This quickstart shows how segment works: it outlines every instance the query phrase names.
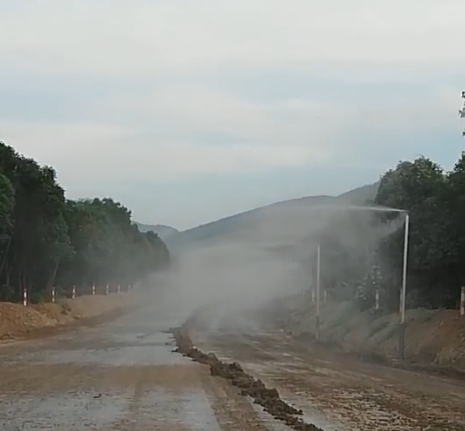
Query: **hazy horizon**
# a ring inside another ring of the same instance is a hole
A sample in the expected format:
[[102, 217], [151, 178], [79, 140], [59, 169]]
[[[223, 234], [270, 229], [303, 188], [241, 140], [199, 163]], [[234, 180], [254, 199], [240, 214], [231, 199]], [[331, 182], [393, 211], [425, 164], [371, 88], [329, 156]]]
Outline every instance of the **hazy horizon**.
[[132, 209], [134, 219], [144, 223], [165, 224], [181, 230], [253, 208], [299, 196], [336, 195], [374, 181], [400, 160], [424, 155], [449, 168], [463, 149], [462, 126], [458, 117], [465, 65], [461, 44], [465, 3], [410, 0], [397, 4], [383, 0], [369, 3], [359, 0], [349, 2], [255, 0], [227, 2], [183, 0], [140, 2], [82, 0], [71, 9], [58, 0], [45, 0], [39, 4], [22, 0], [6, 0], [1, 3], [0, 72], [0, 139], [40, 163], [53, 166], [69, 198], [110, 196]]
[[245, 208], [233, 213], [223, 215], [221, 217], [209, 220], [190, 226], [186, 227], [183, 229], [179, 229], [175, 226], [167, 224], [155, 222], [145, 222], [137, 220], [133, 217], [133, 221], [145, 225], [160, 225], [169, 227], [182, 231], [187, 230], [207, 224], [244, 213], [265, 207], [275, 204], [290, 201], [297, 200], [310, 197], [336, 197], [347, 192], [349, 192], [367, 185], [371, 185], [376, 183], [376, 181], [362, 185], [332, 195], [328, 194], [302, 195], [288, 197], [278, 201], [267, 202], [260, 205]]

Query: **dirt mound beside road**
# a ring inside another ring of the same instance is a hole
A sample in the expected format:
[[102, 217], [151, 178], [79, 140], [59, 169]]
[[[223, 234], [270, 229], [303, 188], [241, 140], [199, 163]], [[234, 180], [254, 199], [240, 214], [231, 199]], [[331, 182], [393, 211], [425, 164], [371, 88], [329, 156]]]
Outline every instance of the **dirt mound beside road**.
[[189, 357], [195, 361], [209, 366], [211, 375], [221, 377], [228, 380], [232, 385], [240, 389], [240, 394], [247, 397], [251, 397], [255, 403], [263, 407], [265, 411], [291, 428], [300, 431], [324, 431], [313, 424], [306, 423], [300, 417], [303, 413], [282, 400], [277, 390], [268, 388], [265, 385], [260, 379], [256, 379], [252, 376], [244, 371], [240, 364], [236, 362], [228, 364], [222, 361], [213, 353], [207, 354], [201, 351], [194, 346], [190, 338], [187, 325], [172, 330], [178, 348], [175, 351]]
[[[399, 342], [399, 317], [398, 313], [386, 314], [370, 310], [362, 312], [353, 304], [349, 302], [329, 302], [321, 305], [320, 324], [320, 335], [322, 341], [347, 351], [369, 357], [390, 360], [399, 356], [398, 348]], [[459, 312], [455, 310], [443, 310], [409, 309], [406, 314], [406, 356], [409, 361], [421, 365], [465, 371], [465, 318], [459, 316]], [[284, 318], [280, 323], [281, 327], [286, 329], [297, 338], [315, 338], [316, 306], [306, 298], [300, 298], [288, 304], [287, 310], [282, 311]]]
[[117, 312], [130, 302], [127, 293], [113, 294], [105, 296], [96, 296], [88, 295], [77, 298], [73, 300], [69, 299], [58, 300], [57, 303], [47, 303], [31, 305], [25, 307], [21, 304], [0, 302], [0, 339], [13, 339], [20, 338], [34, 334], [39, 334], [44, 331], [81, 321], [87, 321], [88, 319], [106, 315], [110, 313]]

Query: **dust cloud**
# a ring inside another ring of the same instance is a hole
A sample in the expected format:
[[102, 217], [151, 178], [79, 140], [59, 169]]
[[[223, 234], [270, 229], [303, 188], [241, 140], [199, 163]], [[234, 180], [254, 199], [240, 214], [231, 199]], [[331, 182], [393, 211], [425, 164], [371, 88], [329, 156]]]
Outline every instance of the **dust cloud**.
[[[405, 218], [400, 210], [378, 207], [363, 207], [328, 204], [315, 205], [297, 202], [263, 208], [254, 212], [232, 232], [192, 244], [176, 253], [176, 263], [170, 273], [164, 274], [158, 283], [163, 284], [176, 305], [177, 311], [187, 317], [199, 308], [209, 315], [208, 322], [213, 328], [221, 322], [240, 331], [248, 331], [253, 324], [243, 316], [254, 310], [262, 308], [268, 304], [309, 290], [315, 273], [316, 249], [322, 237], [327, 242], [336, 243], [350, 254], [363, 247], [375, 248], [380, 239], [402, 227]], [[378, 212], [390, 212], [390, 223], [381, 222]], [[322, 253], [321, 269], [327, 272], [338, 270], [326, 267]]]

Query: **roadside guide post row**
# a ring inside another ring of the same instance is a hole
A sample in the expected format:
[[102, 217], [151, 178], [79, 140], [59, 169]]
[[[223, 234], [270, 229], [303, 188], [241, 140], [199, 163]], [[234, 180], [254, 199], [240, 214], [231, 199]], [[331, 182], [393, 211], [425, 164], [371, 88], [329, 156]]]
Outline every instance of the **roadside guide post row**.
[[[22, 302], [23, 306], [28, 306], [29, 302], [28, 288], [23, 288], [22, 295]], [[56, 298], [57, 294], [56, 287], [51, 287], [51, 302], [56, 304]], [[78, 295], [77, 291], [76, 286], [72, 286], [71, 293], [71, 299], [76, 299]], [[119, 294], [123, 291], [121, 284], [116, 284], [116, 293]], [[110, 285], [106, 283], [105, 290], [105, 295], [110, 295]], [[92, 287], [92, 295], [96, 296], [97, 290], [95, 284]], [[134, 288], [130, 283], [126, 287], [126, 292], [128, 292]]]
[[[460, 316], [465, 316], [465, 286], [461, 286], [460, 303]], [[378, 289], [375, 290], [374, 305], [374, 309], [379, 311], [380, 307], [380, 293]], [[316, 301], [315, 289], [313, 287], [311, 290], [311, 299], [312, 303], [315, 303]], [[325, 289], [323, 293], [324, 299], [323, 297], [324, 303], [327, 303], [327, 292]]]
[[[408, 212], [404, 210], [398, 210], [405, 214], [404, 233], [403, 258], [402, 279], [399, 306], [400, 321], [399, 324], [399, 359], [405, 360], [405, 344], [406, 322], [406, 302], [407, 280], [408, 249], [409, 237], [410, 217]], [[318, 243], [317, 250], [316, 298], [313, 287], [311, 292], [312, 298], [312, 302], [316, 304], [316, 312], [315, 331], [316, 339], [319, 340], [320, 336], [320, 275], [321, 253], [320, 246]], [[465, 286], [462, 285], [460, 299], [460, 316], [465, 317]], [[380, 299], [379, 292], [376, 288], [375, 295], [375, 301], [374, 308], [379, 311], [380, 305]], [[465, 118], [465, 107], [461, 113], [461, 117]], [[462, 96], [465, 100], [465, 92], [462, 92]], [[325, 296], [324, 300], [326, 303], [326, 292], [324, 292]]]
[[316, 327], [316, 339], [319, 340], [320, 338], [320, 277], [321, 255], [321, 251], [320, 244], [318, 244], [317, 251], [317, 263], [316, 286], [316, 319], [315, 323]]
[[[380, 308], [380, 296], [379, 291], [377, 288], [375, 291], [375, 301], [374, 306], [375, 310], [379, 310]], [[311, 299], [312, 303], [316, 303], [316, 298], [315, 291], [312, 287], [311, 292]], [[327, 304], [328, 298], [327, 292], [325, 289], [323, 292], [323, 302]], [[465, 295], [465, 287], [464, 287], [462, 291], [462, 295]], [[464, 302], [465, 300], [465, 296], [464, 297]]]
[[[311, 297], [312, 303], [315, 303], [316, 301], [315, 292], [312, 288], [311, 293]], [[323, 302], [326, 303], [327, 303], [327, 292], [325, 289], [323, 292]]]

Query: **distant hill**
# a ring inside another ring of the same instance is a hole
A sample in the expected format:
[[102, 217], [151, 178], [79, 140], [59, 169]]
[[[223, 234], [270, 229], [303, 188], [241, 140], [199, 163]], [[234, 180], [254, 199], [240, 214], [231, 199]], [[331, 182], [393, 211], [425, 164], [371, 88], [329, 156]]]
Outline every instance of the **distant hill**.
[[254, 218], [266, 215], [271, 209], [280, 208], [290, 205], [309, 205], [339, 203], [343, 204], [362, 205], [366, 204], [375, 198], [379, 186], [379, 182], [354, 189], [337, 196], [311, 196], [288, 200], [257, 208], [189, 229], [169, 237], [167, 241], [167, 246], [171, 249], [190, 243], [201, 241], [215, 237], [219, 235], [224, 235], [230, 233], [251, 222]]
[[141, 232], [145, 232], [152, 231], [158, 234], [159, 237], [164, 241], [165, 241], [171, 236], [176, 234], [180, 234], [178, 230], [172, 227], [166, 225], [156, 224], [158, 225], [144, 224], [136, 222], [135, 223]]
[[378, 191], [379, 186], [379, 182], [374, 183], [360, 187], [344, 193], [336, 197], [336, 201], [343, 203], [349, 203], [353, 205], [364, 205], [371, 201], [373, 201]]

